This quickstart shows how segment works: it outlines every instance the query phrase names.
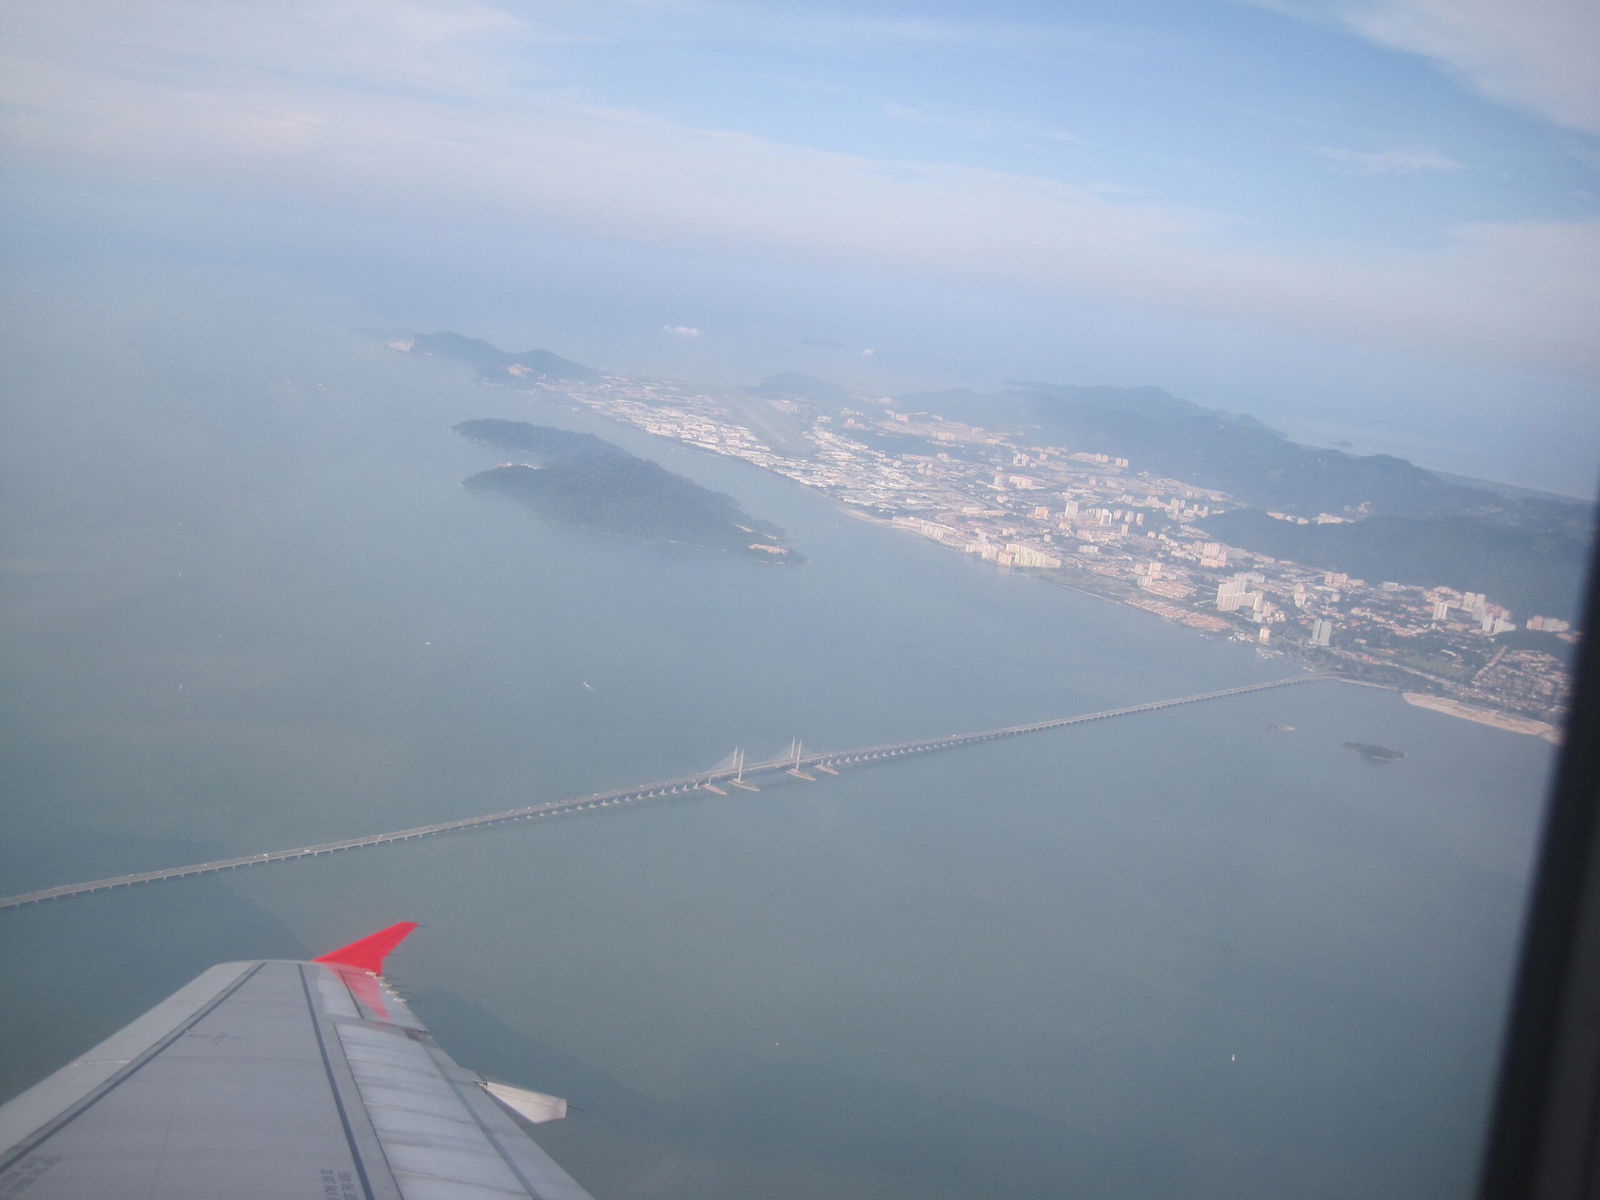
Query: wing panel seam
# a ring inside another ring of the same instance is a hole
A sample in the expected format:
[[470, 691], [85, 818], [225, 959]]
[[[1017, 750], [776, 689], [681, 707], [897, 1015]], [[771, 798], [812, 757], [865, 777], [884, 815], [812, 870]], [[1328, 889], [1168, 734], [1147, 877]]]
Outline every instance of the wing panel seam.
[[[514, 1176], [522, 1185], [530, 1198], [536, 1199], [539, 1194], [531, 1182], [524, 1174], [520, 1166], [506, 1150], [500, 1139], [484, 1121], [475, 1106], [474, 1101], [478, 1097], [469, 1097], [462, 1084], [447, 1071], [441, 1071], [443, 1076], [484, 1136]], [[490, 1097], [490, 1104], [499, 1104]], [[429, 1045], [430, 1057], [434, 1048]], [[469, 1084], [468, 1087], [476, 1088], [476, 1084]], [[486, 1091], [481, 1094], [487, 1098]]]
[[240, 988], [262, 969], [264, 963], [258, 962], [231, 984], [182, 1021], [170, 1032], [154, 1043], [119, 1071], [35, 1130], [31, 1136], [17, 1144], [16, 1150], [0, 1164], [0, 1174], [6, 1172], [145, 1066]]
[[[345, 1104], [332, 1065], [317, 1008], [312, 996], [306, 973], [306, 964], [300, 966], [300, 977], [317, 1046], [334, 1103], [365, 1197], [369, 1200], [376, 1200], [363, 1156], [358, 1146]], [[384, 1155], [387, 1166], [387, 1156], [383, 1149], [381, 1139], [377, 1139], [379, 1150]], [[391, 1178], [394, 1172], [390, 1167]]]

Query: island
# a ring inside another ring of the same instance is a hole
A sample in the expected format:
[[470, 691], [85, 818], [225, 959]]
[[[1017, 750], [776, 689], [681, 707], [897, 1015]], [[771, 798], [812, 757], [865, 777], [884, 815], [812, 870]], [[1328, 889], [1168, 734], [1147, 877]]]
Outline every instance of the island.
[[1386, 763], [1396, 762], [1405, 759], [1404, 751], [1389, 748], [1376, 744], [1345, 742], [1342, 749], [1358, 755], [1371, 762]]
[[454, 431], [473, 440], [518, 452], [533, 461], [503, 464], [464, 479], [466, 488], [508, 496], [548, 519], [606, 534], [719, 549], [768, 562], [792, 564], [803, 560], [786, 542], [783, 530], [748, 516], [730, 496], [712, 491], [593, 435], [515, 421], [488, 419], [458, 423]]

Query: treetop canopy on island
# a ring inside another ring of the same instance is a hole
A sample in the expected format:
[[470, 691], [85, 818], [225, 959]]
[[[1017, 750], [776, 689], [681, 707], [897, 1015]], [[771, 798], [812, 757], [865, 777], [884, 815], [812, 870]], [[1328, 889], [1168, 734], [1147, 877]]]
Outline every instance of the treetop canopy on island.
[[463, 482], [469, 488], [510, 496], [546, 518], [608, 534], [717, 548], [770, 561], [797, 563], [801, 557], [784, 545], [785, 535], [778, 527], [748, 516], [730, 496], [710, 490], [649, 460], [634, 455], [594, 435], [510, 420], [486, 419], [464, 422], [454, 427], [456, 432], [482, 442], [526, 453], [540, 465], [503, 465], [475, 474]]

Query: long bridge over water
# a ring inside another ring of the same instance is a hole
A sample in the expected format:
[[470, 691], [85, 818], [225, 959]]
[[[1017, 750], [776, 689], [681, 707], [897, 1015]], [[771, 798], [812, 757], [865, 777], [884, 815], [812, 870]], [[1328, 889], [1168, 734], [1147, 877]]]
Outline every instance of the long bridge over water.
[[324, 855], [530, 819], [636, 803], [655, 798], [703, 790], [725, 795], [728, 787], [752, 791], [759, 790], [744, 777], [780, 771], [805, 780], [815, 780], [809, 771], [837, 774], [839, 766], [888, 759], [1161, 710], [1267, 690], [1341, 678], [1332, 673], [1318, 673], [1019, 725], [826, 752], [803, 752], [797, 742], [789, 755], [750, 764], [737, 756], [731, 764], [691, 775], [487, 814], [300, 847], [56, 886], [0, 899], [0, 909], [18, 907], [79, 894]]

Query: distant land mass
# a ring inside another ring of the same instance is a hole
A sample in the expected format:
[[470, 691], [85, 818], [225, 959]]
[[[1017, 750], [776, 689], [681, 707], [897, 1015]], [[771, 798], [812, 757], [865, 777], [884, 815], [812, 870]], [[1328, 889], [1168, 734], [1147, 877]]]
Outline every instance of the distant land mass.
[[1037, 433], [1072, 450], [1128, 457], [1139, 470], [1225, 492], [1245, 503], [1311, 516], [1365, 508], [1370, 514], [1421, 517], [1472, 514], [1514, 519], [1521, 502], [1486, 489], [1453, 484], [1403, 459], [1386, 455], [1354, 456], [1335, 449], [1302, 446], [1249, 415], [1201, 407], [1155, 387], [1072, 386], [1013, 382], [1006, 390], [986, 395], [963, 389], [901, 396], [896, 401], [904, 410], [925, 411], [976, 425]]
[[1306, 524], [1278, 520], [1257, 509], [1237, 509], [1197, 522], [1213, 539], [1273, 557], [1355, 576], [1373, 583], [1388, 581], [1448, 586], [1457, 590], [1485, 592], [1524, 620], [1534, 614], [1572, 618], [1581, 589], [1588, 540], [1558, 524], [1541, 530], [1510, 527], [1472, 516], [1419, 519], [1379, 515], [1356, 523]]
[[416, 333], [406, 334], [391, 343], [395, 348], [465, 363], [475, 368], [483, 379], [500, 382], [508, 377], [555, 381], [596, 381], [602, 377], [599, 371], [559, 356], [547, 350], [538, 349], [517, 353], [503, 351], [487, 342], [448, 332], [430, 334]]
[[[1249, 415], [1204, 408], [1154, 387], [1128, 388], [1012, 383], [1002, 392], [981, 395], [965, 389], [902, 396], [897, 406], [985, 427], [1027, 432], [1035, 440], [1129, 459], [1136, 470], [1216, 490], [1253, 507], [1204, 518], [1199, 524], [1212, 539], [1249, 551], [1364, 578], [1483, 592], [1520, 613], [1574, 618], [1593, 530], [1593, 507], [1527, 489], [1489, 487], [1441, 476], [1389, 455], [1359, 456], [1298, 444]], [[1326, 513], [1358, 519], [1319, 525], [1276, 520], [1264, 509], [1310, 517]]]
[[482, 419], [456, 424], [455, 431], [472, 440], [516, 451], [535, 459], [539, 465], [503, 465], [468, 477], [463, 486], [511, 497], [548, 519], [608, 534], [709, 547], [773, 562], [796, 563], [802, 557], [784, 545], [784, 531], [747, 516], [732, 498], [710, 490], [594, 435], [510, 420]]
[[[994, 393], [957, 389], [903, 395], [890, 402], [897, 412], [928, 414], [990, 430], [1011, 442], [1128, 458], [1136, 472], [1214, 490], [1249, 508], [1215, 514], [1199, 521], [1195, 531], [1239, 549], [1367, 579], [1482, 592], [1519, 614], [1573, 618], [1594, 525], [1595, 510], [1584, 502], [1430, 472], [1402, 458], [1301, 445], [1251, 415], [1200, 406], [1157, 387], [1077, 386], [1012, 380]], [[541, 349], [514, 354], [457, 333], [405, 334], [393, 347], [466, 363], [485, 381], [513, 384], [590, 383], [605, 378], [601, 372]], [[741, 390], [754, 401], [776, 402], [803, 426], [824, 414], [848, 417], [883, 403], [853, 396], [831, 381], [785, 371]], [[982, 466], [998, 453], [993, 446], [897, 431], [869, 418], [849, 424], [847, 437], [883, 454], [944, 458]], [[764, 425], [767, 437], [795, 462], [814, 458], [815, 448], [799, 433], [786, 440]], [[1273, 519], [1268, 511], [1310, 518], [1326, 513], [1346, 518], [1339, 523], [1307, 524]], [[522, 451], [557, 454], [559, 448], [500, 442]], [[755, 527], [741, 514], [711, 525]], [[593, 453], [596, 445], [574, 444], [571, 454]], [[543, 502], [559, 506], [559, 491]]]
[[817, 377], [796, 372], [782, 372], [767, 377], [759, 384], [746, 389], [753, 394], [767, 399], [803, 399], [836, 408], [849, 403], [848, 393], [840, 386]]
[[1529, 498], [1556, 502], [1564, 504], [1585, 503], [1580, 496], [1539, 489], [1455, 474], [1435, 469], [1432, 473], [1445, 481], [1475, 488], [1480, 488], [1513, 498]]

